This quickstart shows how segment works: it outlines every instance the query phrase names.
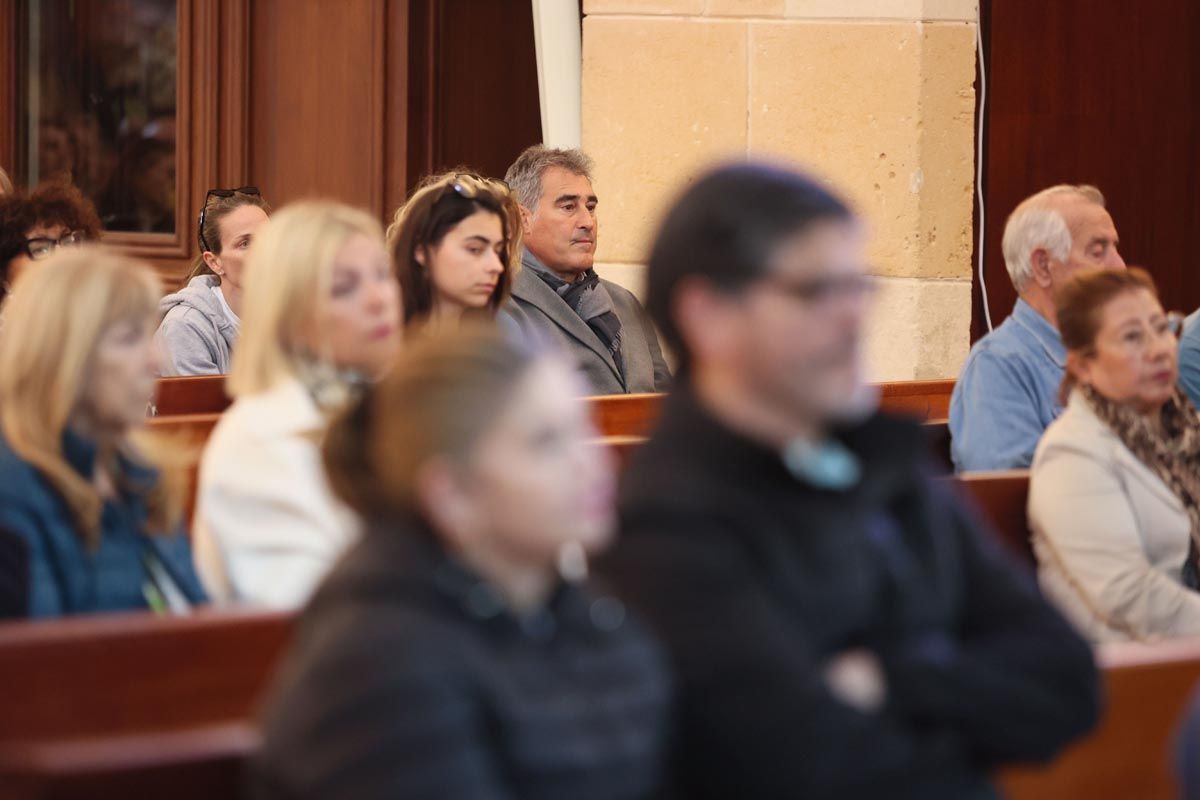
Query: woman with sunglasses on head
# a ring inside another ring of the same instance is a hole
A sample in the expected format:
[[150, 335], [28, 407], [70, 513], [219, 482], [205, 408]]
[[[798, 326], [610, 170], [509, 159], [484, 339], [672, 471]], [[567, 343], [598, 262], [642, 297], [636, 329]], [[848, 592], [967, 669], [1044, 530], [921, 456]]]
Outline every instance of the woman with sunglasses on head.
[[304, 614], [266, 710], [264, 745], [254, 771], [260, 798], [409, 798], [585, 800], [639, 800], [658, 796], [668, 733], [669, 679], [663, 653], [617, 599], [597, 592], [584, 578], [585, 554], [605, 548], [615, 531], [613, 460], [590, 440], [596, 434], [580, 399], [583, 383], [565, 355], [509, 342], [495, 327], [476, 323], [416, 342], [362, 402], [334, 423], [325, 446], [325, 463], [334, 491], [367, 522], [362, 537], [324, 582]]
[[227, 387], [235, 402], [223, 415], [208, 442], [201, 462], [193, 540], [200, 574], [214, 598], [284, 608], [301, 606], [316, 583], [358, 533], [358, 518], [329, 492], [318, 451], [329, 418], [390, 366], [400, 342], [398, 286], [387, 259], [380, 224], [364, 212], [338, 204], [309, 202], [292, 205], [276, 214], [252, 247], [246, 268], [245, 301], [249, 310], [233, 360]]
[[163, 375], [215, 375], [229, 373], [232, 351], [241, 326], [243, 274], [248, 250], [259, 228], [268, 220], [269, 206], [254, 186], [235, 189], [215, 189], [208, 192], [199, 217], [198, 240], [201, 252], [180, 290], [163, 298], [159, 307], [163, 317], [156, 336], [166, 351]]
[[[20, 334], [0, 336], [0, 531], [20, 537], [28, 560], [26, 614], [36, 617], [141, 609], [183, 611], [204, 598], [180, 522], [179, 482], [158, 468], [141, 430], [156, 384], [159, 356], [152, 338], [161, 288], [151, 267], [93, 246], [59, 252], [21, 278], [20, 288], [4, 301], [5, 323]], [[11, 585], [13, 559], [4, 559], [0, 584]]]
[[388, 247], [402, 290], [405, 327], [419, 326], [435, 330], [455, 327], [465, 314], [493, 317], [510, 293], [515, 265], [519, 264], [521, 227], [519, 207], [505, 184], [469, 172], [455, 171], [427, 178], [413, 195], [397, 212], [387, 232]]
[[1087, 636], [1097, 641], [1200, 635], [1200, 416], [1177, 384], [1177, 335], [1181, 317], [1163, 312], [1153, 280], [1141, 269], [1088, 272], [1073, 277], [1057, 299], [1057, 323], [1068, 352], [1063, 392], [1067, 410], [1043, 434], [1032, 463], [1028, 511], [1043, 589]]
[[73, 246], [100, 238], [101, 222], [93, 204], [83, 196], [79, 189], [68, 183], [55, 181], [46, 183], [28, 193], [19, 191], [0, 195], [0, 300], [9, 292], [19, 276], [30, 264], [46, 258], [61, 246]]

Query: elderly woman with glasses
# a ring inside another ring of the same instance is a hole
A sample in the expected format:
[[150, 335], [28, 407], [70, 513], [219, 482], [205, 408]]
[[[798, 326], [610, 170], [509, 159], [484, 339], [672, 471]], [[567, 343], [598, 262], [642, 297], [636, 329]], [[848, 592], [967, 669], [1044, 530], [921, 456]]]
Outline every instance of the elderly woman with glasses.
[[0, 300], [8, 293], [20, 274], [30, 263], [44, 259], [61, 246], [72, 246], [100, 238], [101, 224], [95, 208], [75, 186], [61, 182], [48, 182], [28, 193], [18, 191], [0, 195]]
[[1087, 272], [1074, 277], [1057, 300], [1057, 320], [1068, 355], [1063, 392], [1067, 410], [1048, 428], [1037, 448], [1031, 471], [1029, 513], [1042, 588], [1092, 640], [1150, 640], [1163, 637], [1200, 635], [1200, 472], [1200, 421], [1197, 411], [1177, 385], [1179, 315], [1164, 313], [1151, 277], [1141, 269]]

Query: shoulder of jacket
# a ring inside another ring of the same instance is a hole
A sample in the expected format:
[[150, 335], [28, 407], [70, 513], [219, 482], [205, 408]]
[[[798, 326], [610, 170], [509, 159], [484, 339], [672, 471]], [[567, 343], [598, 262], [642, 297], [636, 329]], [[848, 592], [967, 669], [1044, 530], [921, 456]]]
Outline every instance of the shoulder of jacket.
[[189, 328], [201, 332], [212, 331], [215, 327], [215, 323], [212, 317], [202, 309], [186, 303], [178, 303], [165, 313], [159, 327], [159, 332], [166, 334], [182, 328]]
[[1046, 430], [1039, 443], [1034, 461], [1035, 465], [1054, 453], [1073, 453], [1101, 460], [1111, 460], [1115, 445], [1120, 443], [1115, 433], [1084, 406], [1070, 405]]
[[213, 432], [213, 442], [234, 442], [254, 441], [256, 447], [269, 446], [289, 447], [296, 443], [308, 444], [325, 429], [325, 421], [320, 412], [298, 382], [288, 381], [273, 389], [238, 398], [222, 416]]

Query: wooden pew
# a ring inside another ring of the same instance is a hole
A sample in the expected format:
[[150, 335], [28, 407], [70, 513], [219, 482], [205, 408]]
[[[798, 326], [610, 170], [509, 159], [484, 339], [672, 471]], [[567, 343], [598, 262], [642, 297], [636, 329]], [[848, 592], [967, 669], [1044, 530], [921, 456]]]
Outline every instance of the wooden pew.
[[143, 613], [0, 625], [0, 685], [8, 687], [0, 720], [0, 795], [6, 798], [143, 797], [237, 797], [244, 758], [257, 747], [258, 737], [254, 719], [261, 696], [291, 635], [293, 617], [282, 613], [206, 612], [183, 618], [161, 618]]
[[891, 413], [913, 416], [921, 420], [944, 420], [948, 418], [951, 393], [955, 384], [954, 380], [893, 381], [880, 384], [880, 408]]
[[225, 390], [225, 375], [210, 376], [171, 377], [159, 379], [155, 404], [156, 416], [192, 415], [197, 414], [221, 413], [232, 403]]
[[1036, 567], [1031, 535], [1028, 524], [1027, 505], [1029, 486], [1029, 472], [1025, 470], [968, 473], [955, 477], [956, 483], [972, 501], [987, 521], [991, 523], [992, 532], [997, 535], [1006, 548], [1032, 569]]
[[[231, 404], [225, 393], [225, 376], [197, 376], [159, 379], [155, 416], [166, 417], [183, 415], [220, 414]], [[634, 394], [629, 395], [597, 396], [588, 398], [597, 424], [603, 435], [625, 435], [642, 436], [648, 433], [659, 413], [664, 395], [655, 394]], [[914, 416], [922, 420], [943, 420], [948, 417], [949, 399], [955, 383], [950, 380], [896, 382], [879, 384], [881, 407], [889, 412]]]
[[[155, 417], [147, 420], [147, 430], [162, 440], [190, 450], [183, 460], [183, 467], [186, 471], [187, 494], [184, 505], [184, 518], [189, 521], [193, 515], [198, 478], [199, 459], [203, 446], [219, 419], [220, 414], [196, 414], [167, 417]], [[613, 447], [620, 468], [627, 466], [637, 446], [646, 440], [645, 434], [615, 434], [605, 432], [603, 426], [607, 420], [610, 428], [621, 429], [626, 428], [631, 418], [620, 416], [621, 411], [611, 411], [620, 404], [609, 403], [610, 398], [589, 398], [589, 402], [599, 400], [595, 407], [601, 419], [601, 437], [594, 441]], [[945, 421], [930, 421], [924, 425], [935, 457], [949, 472], [948, 448], [943, 443], [948, 437]], [[659, 398], [659, 395], [634, 395], [629, 397]]]
[[593, 396], [586, 399], [590, 407], [594, 421], [601, 434], [605, 436], [644, 436], [648, 435], [657, 419], [665, 398], [664, 394], [632, 394], [628, 395]]
[[998, 782], [1009, 800], [1175, 800], [1178, 796], [1172, 753], [1173, 739], [1190, 696], [1200, 681], [1200, 640], [1179, 640], [1148, 645], [1138, 644], [1103, 645], [1098, 651], [1098, 662], [1104, 668], [1106, 714], [1097, 729], [1047, 766], [1005, 769]]
[[186, 490], [182, 511], [185, 524], [189, 529], [194, 510], [195, 499], [198, 486], [198, 471], [203, 448], [220, 418], [220, 414], [201, 414], [179, 415], [167, 417], [152, 417], [147, 420], [146, 431], [154, 438], [156, 447], [173, 454], [167, 463], [172, 467], [183, 471]]
[[220, 413], [203, 413], [182, 415], [150, 417], [146, 421], [146, 430], [152, 434], [165, 438], [169, 441], [202, 446], [207, 440], [220, 417]]

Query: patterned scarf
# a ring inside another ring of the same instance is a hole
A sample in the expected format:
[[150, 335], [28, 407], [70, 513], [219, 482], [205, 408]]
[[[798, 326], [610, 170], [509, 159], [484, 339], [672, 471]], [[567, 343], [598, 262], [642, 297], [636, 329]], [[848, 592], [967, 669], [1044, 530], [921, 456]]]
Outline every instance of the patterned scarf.
[[1191, 526], [1188, 558], [1183, 567], [1182, 581], [1189, 588], [1200, 589], [1200, 476], [1200, 415], [1185, 394], [1177, 386], [1172, 397], [1161, 410], [1161, 428], [1156, 428], [1149, 417], [1125, 405], [1110, 400], [1089, 386], [1078, 386], [1079, 390], [1097, 415], [1135, 456], [1167, 485], [1183, 505]]
[[621, 323], [608, 290], [603, 285], [594, 269], [588, 269], [575, 283], [568, 283], [552, 272], [529, 252], [525, 251], [522, 262], [524, 266], [530, 269], [562, 298], [565, 303], [586, 323], [610, 354], [623, 381], [624, 377], [624, 367], [621, 355]]

